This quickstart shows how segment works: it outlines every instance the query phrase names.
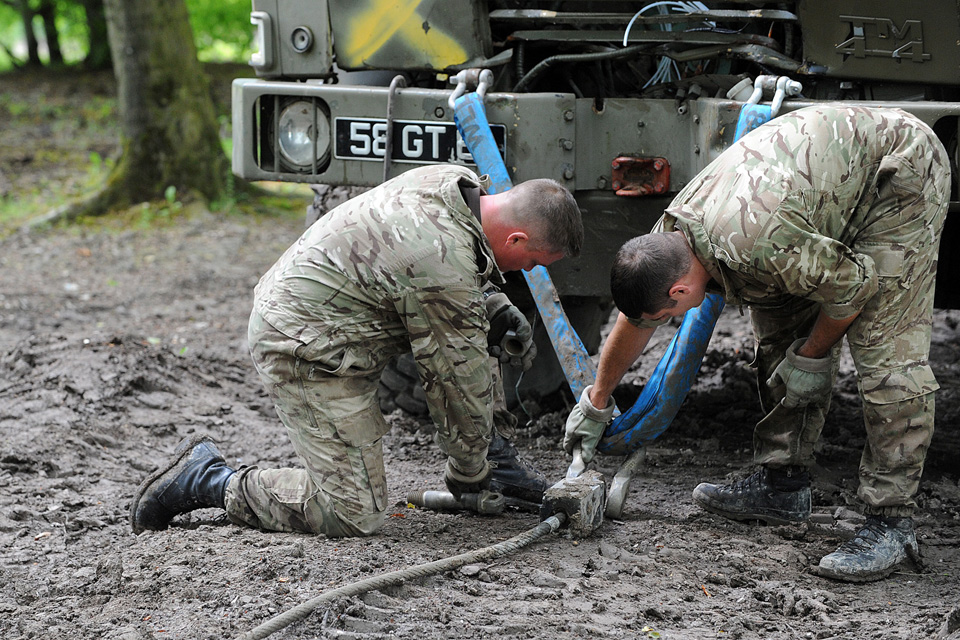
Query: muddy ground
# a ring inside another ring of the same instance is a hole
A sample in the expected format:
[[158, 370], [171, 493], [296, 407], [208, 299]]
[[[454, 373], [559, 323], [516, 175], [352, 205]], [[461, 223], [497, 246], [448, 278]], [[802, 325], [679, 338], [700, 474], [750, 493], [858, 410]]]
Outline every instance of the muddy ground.
[[[236, 637], [289, 608], [344, 584], [500, 542], [536, 525], [538, 517], [520, 511], [491, 518], [407, 508], [405, 497], [410, 490], [440, 488], [442, 461], [425, 422], [396, 412], [388, 417], [395, 427], [384, 439], [392, 515], [378, 535], [362, 540], [260, 532], [231, 525], [215, 510], [196, 511], [165, 532], [131, 533], [127, 506], [137, 484], [188, 434], [212, 435], [233, 464], [291, 465], [296, 460], [245, 351], [245, 324], [256, 279], [302, 231], [298, 217], [242, 217], [191, 209], [154, 228], [44, 230], [13, 234], [0, 245], [0, 638], [215, 639]], [[697, 509], [689, 494], [697, 482], [734, 478], [750, 471], [750, 432], [759, 415], [750, 363], [753, 348], [747, 320], [734, 309], [724, 313], [698, 382], [671, 429], [649, 448], [645, 466], [633, 483], [622, 519], [606, 522], [597, 534], [580, 542], [555, 534], [514, 554], [332, 603], [270, 637], [289, 639], [338, 638], [764, 638], [960, 638], [960, 466], [958, 312], [937, 313], [932, 363], [940, 381], [937, 426], [919, 499], [918, 530], [923, 564], [905, 565], [888, 580], [853, 586], [813, 576], [809, 568], [850, 534], [857, 522], [855, 473], [863, 438], [852, 370], [845, 366], [821, 445], [814, 486], [815, 522], [804, 526], [762, 527], [728, 522]], [[564, 411], [537, 416], [517, 432], [519, 448], [552, 479], [561, 479], [569, 461], [559, 447]], [[20, 165], [2, 164], [8, 199], [35, 179], [22, 153]], [[629, 376], [628, 384], [640, 386], [660, 355], [655, 351]], [[610, 478], [621, 459], [604, 458], [597, 467]], [[15, 89], [26, 96], [36, 86], [25, 82]], [[11, 78], [2, 78], [1, 90], [11, 91]]]

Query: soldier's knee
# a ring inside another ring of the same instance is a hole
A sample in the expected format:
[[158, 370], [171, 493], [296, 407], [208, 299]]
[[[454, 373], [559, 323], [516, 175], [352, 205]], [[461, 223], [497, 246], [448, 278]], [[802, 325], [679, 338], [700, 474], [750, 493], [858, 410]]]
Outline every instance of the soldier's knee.
[[323, 521], [314, 532], [324, 534], [331, 537], [364, 537], [372, 535], [381, 528], [385, 520], [385, 511], [377, 511], [372, 513], [350, 514], [339, 513], [334, 509], [324, 514]]
[[365, 505], [361, 503], [334, 499], [319, 490], [313, 498], [303, 505], [303, 513], [306, 527], [310, 532], [323, 534], [332, 537], [362, 537], [371, 535], [379, 529], [385, 520], [385, 509], [378, 509], [375, 504]]
[[385, 521], [385, 511], [340, 521], [344, 530], [349, 531], [346, 535], [360, 537], [370, 536], [377, 532], [382, 526]]

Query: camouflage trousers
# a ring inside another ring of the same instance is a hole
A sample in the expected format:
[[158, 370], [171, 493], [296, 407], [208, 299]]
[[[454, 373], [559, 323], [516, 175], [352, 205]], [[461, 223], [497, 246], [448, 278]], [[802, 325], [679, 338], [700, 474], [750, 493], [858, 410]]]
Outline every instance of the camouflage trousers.
[[[885, 175], [882, 162], [876, 184], [861, 206], [874, 207], [881, 219], [851, 248], [874, 258], [881, 287], [848, 329], [846, 337], [856, 367], [867, 440], [860, 460], [858, 496], [869, 513], [890, 516], [910, 516], [916, 507], [915, 496], [934, 427], [934, 393], [939, 387], [928, 363], [938, 249], [949, 196], [950, 169], [942, 165], [913, 166], [909, 159], [895, 158]], [[751, 314], [757, 345], [758, 378], [762, 408], [767, 414], [754, 429], [755, 462], [775, 467], [814, 464], [814, 446], [820, 436], [830, 404], [828, 397], [821, 403], [793, 409], [783, 407], [784, 388], [769, 389], [765, 383], [795, 339], [808, 336], [820, 311], [818, 305], [799, 297], [780, 308], [752, 307]], [[833, 348], [834, 377], [839, 367], [840, 344]]]
[[253, 466], [241, 468], [228, 485], [225, 499], [227, 514], [233, 522], [268, 530], [322, 533], [332, 537], [371, 535], [383, 524], [387, 505], [387, 491], [381, 438], [390, 429], [379, 408], [377, 393], [379, 375], [340, 377], [331, 375], [316, 362], [302, 358], [305, 345], [282, 334], [255, 312], [250, 317], [248, 336], [253, 361], [304, 468], [263, 469]]

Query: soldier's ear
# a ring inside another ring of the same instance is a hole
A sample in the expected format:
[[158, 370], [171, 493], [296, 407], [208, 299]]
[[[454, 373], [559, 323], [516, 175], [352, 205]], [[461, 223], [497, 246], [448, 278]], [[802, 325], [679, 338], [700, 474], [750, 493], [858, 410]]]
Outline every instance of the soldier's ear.
[[529, 239], [528, 235], [522, 231], [514, 231], [507, 236], [506, 241], [506, 245], [514, 245], [523, 242], [527, 242]]
[[674, 300], [678, 300], [685, 296], [690, 294], [692, 291], [691, 287], [686, 283], [682, 281], [677, 281], [669, 290], [669, 297]]

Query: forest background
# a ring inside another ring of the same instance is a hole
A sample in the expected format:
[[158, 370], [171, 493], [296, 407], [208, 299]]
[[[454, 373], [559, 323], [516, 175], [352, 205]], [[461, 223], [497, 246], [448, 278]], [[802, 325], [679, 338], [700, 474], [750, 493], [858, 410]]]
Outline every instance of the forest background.
[[[107, 31], [111, 0], [0, 0], [0, 139], [0, 237], [103, 188], [122, 154], [132, 155], [118, 143], [122, 113]], [[184, 4], [189, 21], [187, 37], [192, 37], [200, 67], [208, 78], [225, 167], [231, 150], [229, 86], [233, 77], [254, 75], [249, 65], [254, 29], [250, 22], [251, 0], [148, 0], [155, 14], [176, 18]], [[205, 203], [211, 211], [222, 213], [268, 209], [302, 218], [305, 203], [311, 194], [304, 185], [267, 185], [267, 192], [236, 189], [228, 170], [222, 170], [229, 185]], [[133, 214], [136, 218], [152, 220], [184, 205], [189, 187], [169, 178], [152, 197], [134, 197], [130, 203], [121, 203], [111, 209], [129, 219], [130, 205], [143, 203]], [[78, 114], [75, 101], [67, 101], [64, 96], [77, 81], [92, 87]], [[16, 133], [40, 126], [41, 136], [25, 141]], [[81, 137], [86, 144], [77, 144], [75, 151], [62, 140]], [[91, 138], [104, 140], [102, 145], [90, 144]], [[128, 6], [114, 1], [116, 7]]]

